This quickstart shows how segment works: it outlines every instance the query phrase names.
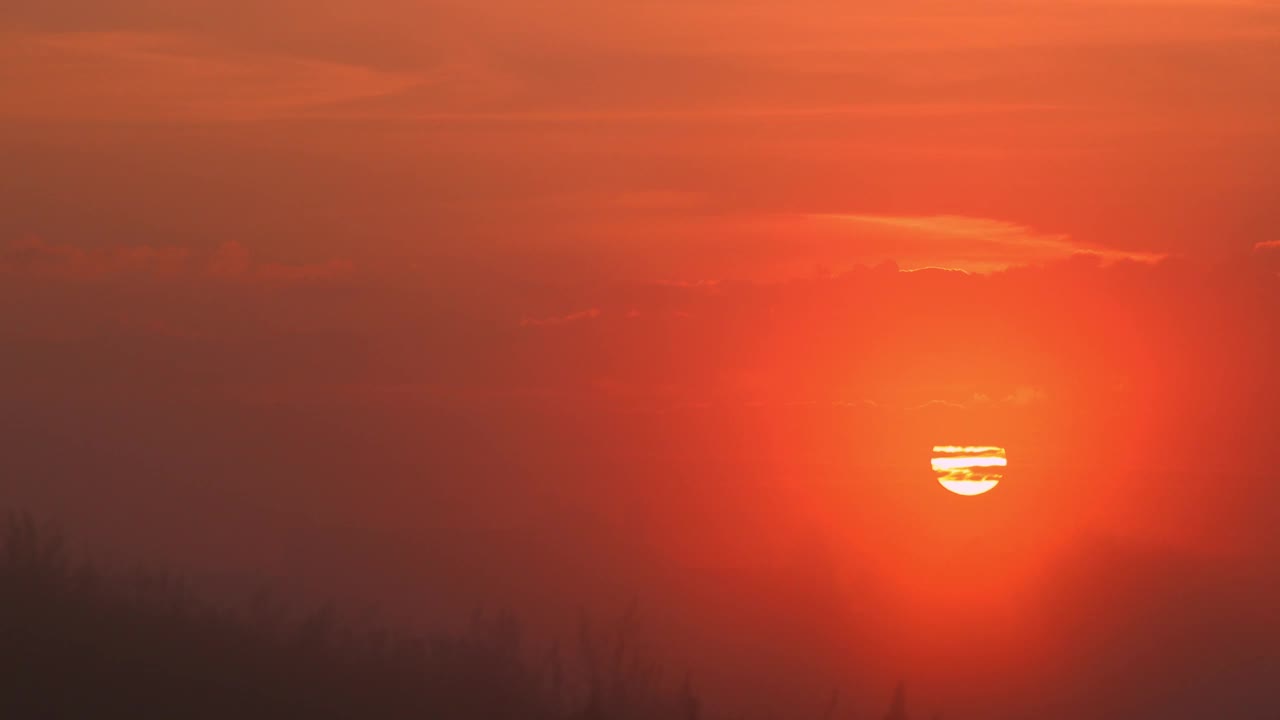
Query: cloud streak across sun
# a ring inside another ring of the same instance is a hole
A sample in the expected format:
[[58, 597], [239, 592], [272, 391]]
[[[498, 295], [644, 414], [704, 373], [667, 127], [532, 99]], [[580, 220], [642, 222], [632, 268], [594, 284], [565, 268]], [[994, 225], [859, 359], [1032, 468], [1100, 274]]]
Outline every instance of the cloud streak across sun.
[[1007, 462], [1005, 449], [997, 446], [934, 446], [931, 466], [942, 486], [953, 493], [966, 496], [980, 495], [993, 489], [1002, 479]]

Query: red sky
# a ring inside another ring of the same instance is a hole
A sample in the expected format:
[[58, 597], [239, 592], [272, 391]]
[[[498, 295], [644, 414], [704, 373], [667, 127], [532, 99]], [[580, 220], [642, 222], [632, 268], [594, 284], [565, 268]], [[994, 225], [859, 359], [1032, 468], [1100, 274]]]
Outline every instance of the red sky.
[[[1267, 690], [1277, 635], [1276, 427], [1280, 358], [1280, 5], [1242, 0], [577, 2], [68, 0], [0, 8], [0, 468], [4, 500], [57, 519], [101, 553], [187, 568], [208, 578], [264, 577], [446, 623], [476, 603], [511, 603], [547, 619], [639, 598], [672, 665], [689, 664], [724, 704], [823, 703], [840, 684], [876, 710], [895, 677], [908, 677], [922, 703], [959, 716], [1123, 717], [1260, 717], [1277, 709]], [[1007, 480], [982, 498], [947, 497], [928, 470], [929, 447], [959, 442], [1007, 447]]]

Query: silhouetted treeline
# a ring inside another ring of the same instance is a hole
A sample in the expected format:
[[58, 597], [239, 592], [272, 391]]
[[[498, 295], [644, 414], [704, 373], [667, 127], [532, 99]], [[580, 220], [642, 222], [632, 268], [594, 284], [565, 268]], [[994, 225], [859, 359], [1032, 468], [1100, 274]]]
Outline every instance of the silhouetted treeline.
[[0, 719], [111, 718], [219, 719], [358, 718], [573, 720], [653, 719], [696, 720], [700, 707], [689, 686], [664, 686], [657, 666], [635, 651], [624, 625], [596, 632], [586, 624], [570, 650], [526, 648], [519, 625], [511, 615], [476, 616], [467, 632], [426, 636], [364, 629], [339, 621], [330, 610], [295, 615], [262, 598], [234, 609], [200, 600], [181, 579], [161, 574], [100, 572], [70, 557], [60, 536], [43, 530], [26, 515], [6, 519], [0, 539]]

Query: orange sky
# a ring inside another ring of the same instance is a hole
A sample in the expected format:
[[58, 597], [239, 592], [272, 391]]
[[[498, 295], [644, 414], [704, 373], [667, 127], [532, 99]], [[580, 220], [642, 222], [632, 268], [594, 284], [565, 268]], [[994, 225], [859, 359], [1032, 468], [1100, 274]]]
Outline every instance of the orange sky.
[[[1269, 1], [1010, 2], [587, 3], [324, 2], [81, 1], [7, 9], [3, 15], [0, 116], [14, 172], [5, 179], [5, 234], [14, 239], [34, 235], [79, 244], [177, 243], [210, 247], [232, 238], [278, 259], [309, 261], [335, 254], [376, 264], [493, 266], [495, 252], [519, 269], [540, 258], [553, 267], [591, 262], [600, 274], [676, 279], [771, 276], [892, 258], [904, 264], [978, 267], [1045, 258], [1077, 246], [1126, 253], [1238, 254], [1274, 238], [1275, 68], [1280, 11]], [[92, 206], [66, 213], [55, 199], [76, 190], [96, 198]]]
[[[1258, 709], [1270, 669], [1253, 652], [1280, 634], [1265, 612], [1278, 593], [1274, 412], [1280, 400], [1280, 4], [1245, 0], [791, 0], [468, 2], [460, 0], [67, 0], [0, 8], [0, 477], [18, 478], [5, 500], [60, 519], [89, 544], [227, 579], [267, 576], [441, 621], [479, 602], [524, 604], [536, 618], [642, 599], [668, 652], [728, 698], [745, 683], [774, 701], [823, 703], [837, 683], [880, 699], [897, 675], [909, 676], [923, 703], [962, 716], [1116, 717], [1134, 706], [1161, 718], [1218, 716], [1223, 703]], [[932, 445], [951, 444], [1006, 447], [1009, 465], [1000, 486], [981, 498], [947, 496], [928, 467]]]

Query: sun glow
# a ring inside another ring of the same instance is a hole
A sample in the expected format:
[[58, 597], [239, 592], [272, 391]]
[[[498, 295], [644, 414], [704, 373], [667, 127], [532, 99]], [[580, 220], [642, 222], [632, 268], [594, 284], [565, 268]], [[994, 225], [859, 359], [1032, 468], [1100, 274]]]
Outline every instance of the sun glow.
[[994, 488], [1003, 478], [1003, 470], [1007, 464], [1005, 448], [993, 446], [934, 446], [931, 464], [940, 484], [946, 489], [959, 495], [972, 496], [983, 494]]

